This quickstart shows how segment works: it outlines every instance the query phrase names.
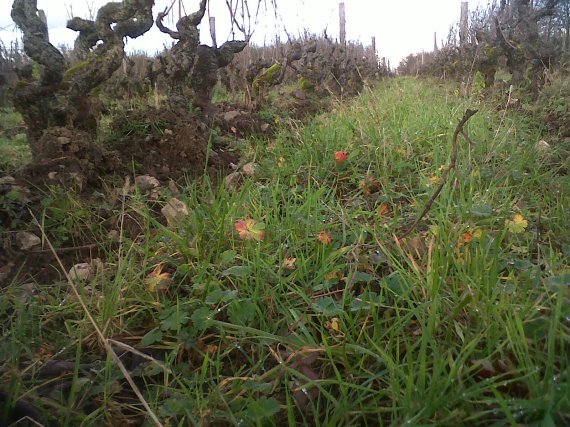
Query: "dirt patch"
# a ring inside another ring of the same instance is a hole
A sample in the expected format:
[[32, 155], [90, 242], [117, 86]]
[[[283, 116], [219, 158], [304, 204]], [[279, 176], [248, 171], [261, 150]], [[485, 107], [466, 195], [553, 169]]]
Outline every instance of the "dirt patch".
[[280, 97], [275, 102], [273, 108], [277, 111], [283, 111], [287, 112], [287, 116], [292, 119], [302, 121], [310, 118], [318, 114], [327, 109], [332, 98], [324, 96], [319, 97], [316, 93], [310, 93], [300, 90], [296, 90], [296, 91], [280, 93]]
[[161, 179], [183, 169], [194, 172], [204, 171], [206, 158], [207, 136], [207, 128], [202, 122], [180, 110], [174, 111], [169, 109], [160, 110], [150, 107], [148, 109], [128, 111], [114, 120], [110, 126], [110, 139], [107, 145], [122, 155], [122, 160], [126, 161], [137, 174], [148, 174]]
[[224, 122], [223, 116], [209, 124], [201, 117], [192, 114], [185, 108], [173, 104], [163, 109], [147, 107], [121, 112], [114, 117], [102, 142], [96, 141], [95, 137], [81, 130], [61, 127], [50, 128], [44, 132], [37, 144], [37, 155], [35, 160], [21, 169], [15, 174], [17, 178], [41, 187], [47, 184], [77, 184], [82, 189], [101, 188], [101, 177], [149, 174], [161, 180], [176, 179], [183, 177], [195, 178], [206, 173], [213, 178], [225, 173], [231, 163], [237, 163], [239, 154], [226, 145], [219, 136], [211, 134], [211, 126], [218, 126], [221, 131], [232, 136], [262, 132], [263, 122], [258, 118], [252, 118], [244, 113], [233, 123]]
[[47, 183], [54, 183], [77, 184], [81, 187], [86, 184], [97, 185], [100, 176], [112, 173], [120, 164], [120, 160], [116, 153], [106, 150], [102, 145], [95, 142], [89, 134], [81, 130], [62, 127], [55, 127], [45, 130], [37, 144], [38, 156], [34, 162], [21, 168], [16, 174], [17, 178], [28, 181], [39, 186], [43, 186]]
[[244, 107], [224, 103], [216, 106], [217, 112], [213, 120], [214, 127], [218, 128], [222, 133], [242, 138], [254, 135], [259, 135], [270, 136], [274, 128], [262, 118], [258, 112], [253, 112]]

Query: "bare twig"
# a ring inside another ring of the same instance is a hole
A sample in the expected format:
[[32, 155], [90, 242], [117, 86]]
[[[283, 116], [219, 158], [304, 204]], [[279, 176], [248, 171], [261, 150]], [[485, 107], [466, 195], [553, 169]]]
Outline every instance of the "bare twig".
[[478, 110], [472, 110], [468, 109], [464, 114], [457, 126], [453, 135], [452, 142], [452, 150], [450, 163], [444, 170], [439, 185], [428, 201], [422, 212], [406, 232], [405, 232], [398, 238], [401, 239], [409, 235], [417, 226], [429, 211], [431, 208], [435, 200], [441, 192], [447, 181], [447, 178], [451, 170], [455, 168], [456, 166], [458, 154], [458, 143], [457, 141], [458, 135], [464, 133], [463, 127], [472, 116], [477, 113]]
[[50, 252], [50, 253], [54, 251], [60, 253], [78, 251], [79, 251], [96, 248], [102, 245], [99, 244], [87, 244], [87, 245], [68, 247], [49, 249], [35, 250], [29, 251], [32, 253], [45, 253]]

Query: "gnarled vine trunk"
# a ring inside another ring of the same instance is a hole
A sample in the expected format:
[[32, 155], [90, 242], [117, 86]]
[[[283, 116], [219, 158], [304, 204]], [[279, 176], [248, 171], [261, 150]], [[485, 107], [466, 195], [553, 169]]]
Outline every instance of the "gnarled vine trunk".
[[94, 21], [75, 18], [68, 22], [68, 27], [79, 32], [75, 47], [80, 61], [69, 68], [62, 53], [49, 42], [48, 26], [42, 11], [37, 10], [37, 0], [15, 0], [12, 7], [11, 17], [23, 33], [24, 52], [34, 61], [40, 65], [40, 79], [35, 79], [32, 73], [21, 73], [19, 81], [14, 90], [14, 105], [17, 111], [21, 113], [27, 126], [28, 138], [33, 157], [37, 160], [42, 157], [39, 141], [46, 130], [53, 127], [64, 127], [84, 130], [92, 134], [96, 128], [97, 118], [92, 106], [91, 91], [109, 79], [116, 69], [120, 67], [124, 54], [124, 38], [128, 36], [132, 38], [138, 37], [150, 29], [153, 23], [152, 8], [154, 0], [125, 0], [120, 3], [110, 2], [100, 8]]

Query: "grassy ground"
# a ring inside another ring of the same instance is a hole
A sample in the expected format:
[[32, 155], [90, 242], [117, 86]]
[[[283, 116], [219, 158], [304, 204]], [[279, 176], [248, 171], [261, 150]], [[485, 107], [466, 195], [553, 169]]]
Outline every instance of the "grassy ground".
[[[157, 204], [136, 193], [114, 204], [122, 240], [119, 250], [108, 238], [95, 213], [107, 196], [96, 195], [94, 202], [81, 202], [69, 192], [53, 190], [41, 221], [49, 235], [57, 238], [54, 228], [100, 240], [106, 261], [88, 281], [77, 284], [79, 299], [65, 282], [35, 284], [33, 296], [14, 284], [5, 289], [0, 301], [4, 337], [0, 345], [2, 382], [12, 398], [23, 398], [45, 410], [46, 416], [64, 426], [116, 425], [140, 420], [152, 411], [164, 425], [442, 425], [568, 425], [570, 421], [570, 235], [567, 231], [570, 187], [562, 146], [539, 152], [535, 144], [544, 137], [521, 117], [478, 101], [461, 99], [453, 88], [425, 81], [400, 78], [386, 81], [373, 91], [305, 125], [279, 133], [273, 141], [253, 141], [243, 156], [259, 164], [256, 175], [235, 189], [205, 181], [189, 184], [179, 197], [188, 206], [189, 216], [167, 228], [156, 219]], [[461, 139], [458, 165], [424, 221], [407, 239], [398, 238], [423, 208], [449, 162], [453, 130], [467, 107], [480, 109], [465, 128], [474, 144]], [[142, 407], [118, 366], [107, 354], [93, 322], [119, 355], [151, 411]], [[50, 360], [74, 360], [66, 375], [47, 380], [41, 369]], [[128, 224], [136, 223], [145, 233], [129, 240]], [[158, 203], [158, 209], [169, 200], [166, 190]]]
[[0, 173], [7, 171], [13, 168], [24, 164], [30, 160], [30, 156], [25, 134], [22, 128], [22, 119], [19, 114], [10, 109], [3, 109], [0, 113]]

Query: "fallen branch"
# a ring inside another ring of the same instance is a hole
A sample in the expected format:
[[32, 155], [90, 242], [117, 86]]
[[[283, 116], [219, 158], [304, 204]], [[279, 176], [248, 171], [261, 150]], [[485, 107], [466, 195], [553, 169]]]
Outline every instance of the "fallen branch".
[[461, 134], [469, 141], [470, 141], [463, 129], [468, 120], [475, 114], [476, 114], [478, 110], [472, 110], [468, 109], [464, 114], [457, 126], [453, 135], [452, 142], [452, 150], [450, 163], [443, 171], [439, 186], [431, 196], [422, 212], [406, 232], [405, 232], [398, 238], [401, 239], [407, 237], [418, 225], [430, 210], [435, 200], [441, 192], [447, 181], [448, 176], [451, 170], [455, 168], [456, 166], [458, 154], [458, 144], [457, 139], [459, 134]]
[[86, 250], [94, 249], [101, 246], [101, 244], [87, 244], [89, 245], [76, 246], [72, 247], [68, 247], [49, 249], [42, 249], [32, 250], [29, 252], [34, 253], [50, 253], [54, 252], [61, 253]]

